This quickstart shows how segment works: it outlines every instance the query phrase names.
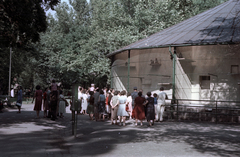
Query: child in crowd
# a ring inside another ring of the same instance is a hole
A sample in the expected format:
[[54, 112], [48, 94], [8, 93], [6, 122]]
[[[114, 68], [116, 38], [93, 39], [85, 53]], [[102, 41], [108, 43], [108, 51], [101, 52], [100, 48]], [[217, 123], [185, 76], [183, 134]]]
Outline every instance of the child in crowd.
[[155, 117], [156, 119], [157, 111], [157, 105], [158, 103], [157, 102], [158, 96], [155, 92], [153, 95], [154, 99], [154, 103], [155, 113]]
[[51, 91], [57, 91], [57, 84], [53, 78], [51, 86]]

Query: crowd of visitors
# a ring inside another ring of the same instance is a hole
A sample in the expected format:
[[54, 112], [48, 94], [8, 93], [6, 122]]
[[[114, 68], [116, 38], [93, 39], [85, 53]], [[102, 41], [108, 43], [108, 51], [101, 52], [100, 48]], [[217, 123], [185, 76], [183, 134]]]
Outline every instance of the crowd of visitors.
[[[167, 95], [164, 91], [163, 87], [160, 88], [159, 94], [149, 92], [148, 91], [144, 97], [142, 90], [137, 91], [137, 87], [134, 87], [134, 91], [131, 93], [127, 93], [125, 90], [121, 91], [116, 91], [113, 89], [102, 88], [104, 89], [95, 88], [93, 83], [87, 90], [82, 87], [79, 87], [78, 92], [78, 100], [81, 105], [81, 110], [78, 114], [84, 115], [88, 114], [90, 119], [90, 120], [101, 121], [105, 121], [105, 119], [111, 120], [111, 124], [114, 125], [126, 126], [126, 119], [134, 119], [135, 121], [134, 125], [137, 126], [139, 121], [141, 126], [143, 125], [143, 120], [147, 120], [149, 126], [153, 126], [155, 121], [163, 121], [163, 114], [165, 107], [165, 99], [168, 99]], [[64, 97], [63, 92], [60, 87], [56, 83], [53, 79], [51, 86], [42, 91], [39, 85], [36, 86], [36, 90], [33, 97], [32, 104], [35, 100], [34, 111], [36, 111], [37, 117], [35, 118], [39, 118], [39, 112], [43, 109], [45, 118], [47, 117], [53, 119], [51, 120], [56, 120], [58, 115], [60, 118], [64, 118], [64, 113], [66, 113], [66, 108], [69, 104], [67, 100]], [[21, 107], [22, 101], [21, 97], [22, 89], [19, 85], [17, 105], [18, 103], [19, 114], [21, 111]], [[72, 110], [72, 106], [70, 109]]]
[[[33, 110], [36, 111], [37, 116], [35, 117], [39, 119], [40, 118], [39, 114], [43, 107], [43, 109], [45, 118], [47, 117], [53, 119], [51, 120], [56, 120], [58, 115], [61, 119], [62, 118], [64, 117], [64, 113], [66, 113], [66, 108], [69, 104], [67, 100], [66, 100], [60, 87], [56, 84], [55, 80], [52, 80], [52, 82], [51, 86], [47, 88], [43, 91], [39, 85], [36, 86], [36, 90], [33, 97], [32, 104], [34, 101], [34, 106]], [[18, 112], [16, 113], [21, 113], [22, 99], [22, 87], [20, 86], [18, 86], [18, 95], [16, 105], [18, 108]]]
[[[138, 121], [140, 121], [140, 125], [143, 126], [143, 120], [147, 120], [150, 126], [154, 125], [154, 121], [163, 121], [163, 114], [165, 107], [165, 99], [168, 99], [167, 95], [164, 91], [163, 87], [160, 88], [160, 92], [159, 94], [148, 92], [144, 97], [142, 90], [137, 91], [137, 87], [134, 87], [134, 91], [131, 93], [126, 93], [126, 90], [120, 91], [116, 91], [113, 89], [109, 89], [105, 88], [101, 89], [97, 88], [95, 89], [93, 83], [89, 89], [84, 89], [83, 87], [79, 87], [78, 99], [82, 102], [81, 107], [82, 105], [82, 111], [78, 114], [89, 114], [90, 120], [101, 121], [105, 121], [106, 118], [110, 120], [112, 125], [126, 126], [126, 119], [135, 119], [135, 125], [138, 125]], [[87, 108], [85, 103], [85, 102], [87, 102]], [[86, 113], [85, 111], [86, 108]]]

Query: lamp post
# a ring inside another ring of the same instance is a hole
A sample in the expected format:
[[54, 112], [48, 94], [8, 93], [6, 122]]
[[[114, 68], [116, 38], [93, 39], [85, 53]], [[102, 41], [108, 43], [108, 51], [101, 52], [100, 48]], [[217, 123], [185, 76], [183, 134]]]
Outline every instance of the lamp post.
[[12, 51], [12, 47], [10, 47], [10, 56], [9, 69], [9, 92], [8, 93], [10, 99], [11, 93], [11, 59]]

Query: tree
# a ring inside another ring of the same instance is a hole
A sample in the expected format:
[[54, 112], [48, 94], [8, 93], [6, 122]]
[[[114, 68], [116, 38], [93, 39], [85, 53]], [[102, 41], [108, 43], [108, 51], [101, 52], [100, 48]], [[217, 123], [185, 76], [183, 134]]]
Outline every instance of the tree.
[[165, 0], [161, 1], [155, 0], [92, 0], [90, 1], [91, 11], [91, 26], [92, 32], [91, 41], [93, 46], [100, 52], [104, 54], [107, 54], [136, 41], [146, 37], [161, 30], [171, 26], [178, 23], [199, 13], [205, 10], [215, 6], [223, 2], [223, 0], [214, 0], [214, 2], [206, 0], [206, 3], [200, 3], [200, 0], [190, 1], [192, 0]]
[[[13, 84], [17, 83], [21, 85], [25, 88], [29, 88], [32, 87], [33, 81], [33, 71], [35, 64], [34, 66], [33, 61], [34, 59], [40, 57], [37, 55], [39, 55], [35, 49], [33, 44], [29, 43], [30, 44], [25, 45], [20, 48], [13, 47], [12, 50], [12, 61], [11, 80], [11, 84]], [[9, 67], [9, 48], [1, 48], [0, 58], [1, 62], [0, 71], [0, 86], [4, 93], [2, 94], [7, 94], [8, 89]]]
[[[92, 34], [89, 21], [89, 17], [88, 3], [84, 0], [77, 0], [79, 1], [69, 2], [73, 5], [73, 9], [65, 3], [60, 4], [56, 9], [56, 18], [49, 16], [48, 22], [49, 26], [46, 32], [41, 35], [41, 40], [38, 44], [39, 52], [43, 57], [39, 58], [38, 63], [42, 63], [36, 67], [36, 73], [42, 76], [39, 78], [47, 78], [44, 83], [47, 83], [52, 77], [66, 86], [70, 86], [74, 82], [88, 83], [92, 78], [96, 78], [101, 77], [105, 75], [109, 72], [109, 62], [107, 58], [92, 47], [91, 43], [89, 43], [90, 39], [89, 39]], [[48, 70], [47, 74], [48, 76], [44, 76], [45, 72], [41, 73], [42, 69]]]
[[45, 12], [43, 7], [48, 8], [52, 8], [56, 5], [57, 5], [59, 1], [57, 0], [46, 0], [42, 1], [36, 0], [2, 0], [0, 3], [0, 16], [1, 14], [0, 23], [1, 23], [0, 28], [0, 37], [1, 43], [0, 47], [6, 47], [10, 46], [23, 45], [27, 43], [29, 41], [35, 42], [39, 40], [39, 33], [45, 31], [47, 27], [46, 17]]
[[35, 49], [32, 46], [31, 42], [39, 41], [39, 33], [45, 31], [47, 27], [46, 17], [44, 9], [52, 8], [58, 4], [59, 0], [46, 0], [42, 1], [36, 0], [1, 0], [0, 3], [0, 52], [1, 50], [0, 58], [1, 62], [0, 73], [0, 86], [3, 90], [5, 95], [7, 93], [8, 85], [9, 60], [9, 47], [13, 47], [12, 62], [12, 68], [11, 83], [15, 81], [13, 78], [19, 78], [22, 72], [25, 73], [30, 69], [25, 68], [30, 66], [27, 64], [32, 62], [27, 62], [33, 57], [31, 56], [37, 55], [31, 50]]

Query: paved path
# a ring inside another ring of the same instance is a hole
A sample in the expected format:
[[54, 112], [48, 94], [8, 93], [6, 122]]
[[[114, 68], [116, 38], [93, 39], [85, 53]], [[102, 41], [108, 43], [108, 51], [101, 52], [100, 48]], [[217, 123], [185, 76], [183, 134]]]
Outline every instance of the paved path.
[[[35, 119], [36, 114], [33, 110], [33, 104], [23, 104], [22, 114], [17, 114], [17, 109], [5, 109], [3, 113], [0, 113], [0, 157], [67, 157], [94, 156], [119, 157], [123, 156], [130, 157], [151, 156], [164, 157], [193, 157], [213, 156], [240, 157], [240, 124], [233, 124], [197, 123], [169, 122], [157, 123], [152, 127], [147, 127], [146, 121], [143, 126], [133, 126], [133, 121], [129, 120], [126, 127], [111, 125], [109, 121], [105, 122], [100, 122], [90, 121], [87, 115], [78, 115], [78, 124], [77, 137], [72, 136], [72, 130], [71, 115], [68, 107], [64, 118], [53, 121], [45, 118]], [[43, 112], [40, 112], [42, 118]]]

